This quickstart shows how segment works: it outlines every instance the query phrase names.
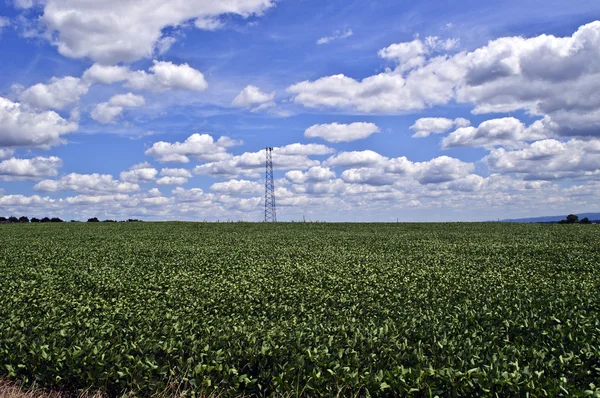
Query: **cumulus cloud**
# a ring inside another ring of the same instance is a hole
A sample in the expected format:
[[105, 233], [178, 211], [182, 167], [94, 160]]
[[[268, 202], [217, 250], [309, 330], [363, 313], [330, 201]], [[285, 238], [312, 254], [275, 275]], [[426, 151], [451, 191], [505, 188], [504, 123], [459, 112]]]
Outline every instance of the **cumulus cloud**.
[[[532, 38], [514, 37], [499, 38], [471, 52], [463, 51], [453, 55], [437, 55], [429, 49], [429, 43], [418, 40], [393, 45], [379, 51], [380, 57], [397, 61], [398, 67], [358, 80], [340, 74], [298, 83], [288, 88], [294, 102], [310, 107], [323, 107], [347, 109], [370, 113], [394, 113], [422, 109], [455, 101], [474, 105], [473, 113], [506, 112], [524, 110], [533, 115], [546, 117], [557, 126], [557, 133], [562, 136], [596, 136], [600, 130], [600, 97], [596, 95], [600, 87], [600, 20], [580, 27], [571, 37], [555, 37], [547, 34]], [[444, 43], [442, 49], [449, 47]]]
[[404, 157], [390, 159], [370, 150], [365, 151], [343, 152], [331, 157], [324, 162], [326, 166], [348, 168], [342, 174], [341, 178], [344, 182], [374, 185], [391, 185], [397, 180], [398, 176], [405, 176], [415, 179], [421, 184], [437, 184], [454, 180], [465, 177], [474, 169], [474, 165], [451, 157], [443, 156], [424, 162], [413, 162]]
[[131, 73], [125, 86], [135, 90], [147, 90], [161, 92], [175, 89], [179, 89], [195, 91], [203, 91], [207, 89], [208, 85], [203, 74], [199, 71], [191, 67], [187, 64], [176, 65], [171, 62], [159, 61], [154, 61], [154, 65], [149, 70], [153, 73], [148, 73], [144, 71], [136, 71]]
[[49, 157], [37, 157], [30, 159], [25, 159], [11, 158], [0, 162], [0, 180], [10, 181], [19, 180], [34, 180], [46, 177], [52, 177], [58, 175], [58, 170], [63, 164], [62, 160], [54, 156]]
[[161, 176], [174, 177], [191, 178], [192, 174], [189, 170], [181, 168], [163, 168], [160, 173]]
[[160, 173], [162, 178], [159, 179], [155, 182], [159, 185], [183, 185], [187, 183], [188, 179], [192, 177], [191, 171], [181, 168], [163, 168]]
[[156, 181], [157, 185], [183, 185], [187, 183], [188, 179], [184, 177], [165, 176], [160, 178]]
[[238, 107], [245, 107], [249, 108], [258, 105], [258, 107], [252, 110], [255, 111], [260, 110], [270, 106], [274, 106], [276, 104], [272, 101], [275, 97], [275, 92], [270, 93], [265, 93], [261, 91], [258, 87], [252, 85], [248, 85], [239, 93], [233, 101], [231, 105]]
[[63, 109], [69, 105], [79, 102], [81, 96], [87, 93], [90, 86], [87, 82], [75, 77], [67, 77], [59, 78], [53, 77], [50, 84], [45, 84], [39, 83], [27, 89], [19, 95], [19, 99], [23, 102], [35, 108], [44, 109]]
[[171, 143], [162, 141], [154, 143], [152, 147], [145, 151], [146, 156], [150, 156], [156, 158], [160, 163], [171, 162], [188, 163], [191, 157], [201, 160], [208, 161], [214, 161], [224, 159], [230, 157], [226, 149], [237, 145], [241, 143], [226, 137], [221, 137], [216, 141], [209, 134], [193, 134], [183, 142], [179, 142]]
[[511, 151], [501, 148], [493, 150], [484, 160], [491, 171], [506, 174], [517, 174], [528, 180], [549, 180], [586, 177], [597, 178], [600, 174], [600, 140], [596, 139], [590, 141], [574, 140], [563, 142], [553, 139], [548, 139], [534, 142], [521, 149]]
[[[265, 165], [266, 153], [264, 149], [257, 152], [248, 152], [219, 161], [212, 162], [194, 167], [194, 173], [198, 175], [209, 175], [217, 177], [236, 177], [242, 175], [255, 177], [259, 175], [259, 170], [263, 171]], [[283, 170], [300, 169], [306, 169], [321, 164], [318, 160], [310, 159], [310, 156], [319, 156], [333, 153], [334, 150], [324, 145], [316, 144], [302, 144], [296, 143], [281, 147], [277, 147], [273, 149], [273, 164], [275, 169]]]
[[353, 35], [353, 31], [350, 29], [348, 29], [344, 31], [335, 31], [332, 35], [323, 37], [317, 40], [316, 44], [320, 45], [327, 44], [333, 41], [347, 38]]
[[66, 120], [56, 113], [52, 111], [36, 111], [23, 107], [22, 104], [15, 103], [5, 98], [0, 97], [0, 147], [28, 147], [47, 148], [58, 145], [63, 142], [61, 136], [74, 132], [78, 129], [78, 123]]
[[14, 154], [14, 150], [9, 148], [0, 148], [0, 160], [5, 159], [10, 157]]
[[260, 194], [264, 192], [264, 186], [256, 181], [240, 180], [229, 180], [231, 181], [217, 183], [213, 184], [210, 188], [211, 190], [216, 192], [221, 193], [232, 195], [247, 195]]
[[437, 118], [432, 117], [428, 118], [423, 118], [419, 119], [409, 128], [416, 132], [411, 138], [422, 138], [427, 137], [431, 134], [441, 134], [446, 132], [453, 127], [466, 127], [470, 125], [470, 121], [463, 118], [458, 118], [454, 120], [443, 118]]
[[221, 15], [232, 14], [244, 17], [259, 15], [275, 4], [270, 0], [234, 0], [228, 1], [196, 0], [170, 2], [166, 11], [164, 2], [157, 0], [137, 0], [129, 1], [111, 0], [100, 3], [71, 0], [47, 0], [44, 5], [44, 11], [40, 21], [48, 31], [46, 36], [53, 38], [52, 44], [56, 45], [62, 55], [73, 58], [81, 58], [88, 57], [102, 64], [115, 64], [119, 62], [132, 62], [139, 59], [150, 57], [155, 51], [157, 43], [164, 38], [162, 31], [168, 27], [181, 27], [189, 21], [196, 21], [201, 28], [208, 26], [204, 21], [214, 20]]
[[148, 163], [144, 162], [133, 166], [129, 170], [120, 173], [120, 180], [127, 182], [133, 183], [152, 182], [156, 177], [159, 172]]
[[57, 180], [44, 180], [35, 185], [33, 189], [37, 191], [46, 192], [72, 191], [83, 192], [108, 192], [117, 193], [130, 192], [139, 190], [139, 185], [132, 183], [114, 180], [112, 175], [90, 174], [84, 174], [72, 173]]
[[321, 138], [329, 142], [335, 143], [355, 141], [366, 138], [375, 133], [381, 132], [378, 126], [372, 123], [356, 122], [357, 123], [345, 124], [341, 124], [337, 123], [314, 125], [310, 127], [305, 131], [304, 136], [307, 138]]
[[453, 147], [481, 147], [489, 149], [498, 146], [513, 148], [521, 146], [523, 142], [540, 140], [548, 137], [552, 135], [552, 130], [545, 126], [543, 121], [538, 121], [528, 127], [516, 118], [509, 117], [507, 118], [494, 119], [482, 122], [478, 127], [462, 127], [453, 132], [442, 140], [442, 148], [446, 149]]
[[386, 158], [376, 152], [369, 150], [363, 151], [343, 152], [331, 157], [324, 162], [324, 165], [334, 167], [357, 168], [373, 166], [380, 164], [386, 160]]
[[118, 82], [127, 80], [131, 74], [129, 67], [123, 66], [107, 66], [98, 64], [94, 64], [84, 72], [82, 79], [89, 83], [112, 84]]
[[296, 184], [310, 183], [326, 181], [336, 177], [335, 172], [326, 167], [316, 166], [312, 167], [305, 172], [298, 170], [294, 170], [290, 171], [285, 174], [285, 178], [289, 181]]
[[108, 102], [101, 103], [96, 106], [91, 113], [91, 117], [98, 122], [104, 124], [113, 123], [118, 116], [123, 112], [125, 108], [139, 107], [145, 105], [145, 100], [143, 96], [135, 95], [131, 93], [121, 94], [113, 96]]

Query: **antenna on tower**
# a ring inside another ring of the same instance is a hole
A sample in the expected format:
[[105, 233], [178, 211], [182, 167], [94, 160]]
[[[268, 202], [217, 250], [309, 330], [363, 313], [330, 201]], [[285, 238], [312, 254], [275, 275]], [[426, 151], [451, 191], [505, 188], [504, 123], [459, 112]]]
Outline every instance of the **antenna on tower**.
[[265, 190], [265, 222], [277, 222], [276, 215], [275, 188], [273, 174], [272, 147], [266, 147], [266, 167]]

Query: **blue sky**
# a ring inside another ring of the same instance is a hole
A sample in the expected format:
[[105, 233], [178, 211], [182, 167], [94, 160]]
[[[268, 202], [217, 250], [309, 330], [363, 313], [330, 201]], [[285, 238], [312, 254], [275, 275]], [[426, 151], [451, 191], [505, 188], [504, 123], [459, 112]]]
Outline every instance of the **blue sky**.
[[471, 221], [599, 210], [600, 128], [600, 5], [593, 1], [504, 1], [501, 6], [473, 1], [391, 1], [233, 0], [225, 5], [206, 0], [160, 2], [151, 0], [81, 2], [73, 0], [8, 0], [0, 4], [0, 76], [0, 215], [57, 216], [67, 219], [103, 218], [161, 220], [261, 220], [264, 192], [263, 147], [274, 146], [279, 220], [374, 221]]

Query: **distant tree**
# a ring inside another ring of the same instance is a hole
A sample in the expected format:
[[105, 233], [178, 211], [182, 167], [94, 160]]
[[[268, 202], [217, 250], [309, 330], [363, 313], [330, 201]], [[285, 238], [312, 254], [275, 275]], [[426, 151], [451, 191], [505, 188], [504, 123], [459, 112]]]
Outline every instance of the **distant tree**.
[[571, 214], [567, 216], [566, 220], [568, 224], [574, 224], [579, 222], [579, 219], [577, 215]]
[[100, 222], [98, 218], [96, 217], [92, 217], [94, 218], [90, 218], [86, 221], [89, 222]]
[[104, 220], [103, 222], [108, 223], [113, 223], [117, 221], [113, 220], [107, 219], [108, 220]]
[[9, 220], [5, 217], [0, 217], [0, 223], [3, 223], [8, 221]]
[[22, 223], [29, 223], [29, 218], [25, 216], [23, 216], [19, 218], [19, 222]]
[[55, 223], [60, 223], [64, 222], [63, 220], [57, 217], [55, 217], [51, 219], [50, 222]]
[[592, 224], [592, 223], [587, 217], [585, 218], [583, 218], [582, 221], [581, 219], [579, 223], [582, 224]]
[[47, 223], [51, 221], [48, 217], [43, 217], [45, 218], [42, 218], [40, 222], [45, 223]]
[[11, 223], [18, 223], [19, 221], [19, 219], [14, 216], [10, 216], [8, 220]]
[[31, 219], [31, 223], [38, 223], [42, 221], [37, 218], [34, 217]]

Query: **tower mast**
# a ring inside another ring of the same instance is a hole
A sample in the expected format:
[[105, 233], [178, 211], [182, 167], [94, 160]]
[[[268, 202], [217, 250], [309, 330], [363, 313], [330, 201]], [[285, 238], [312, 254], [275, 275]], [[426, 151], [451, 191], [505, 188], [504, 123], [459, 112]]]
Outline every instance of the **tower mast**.
[[266, 147], [266, 166], [265, 189], [265, 222], [277, 222], [276, 213], [275, 188], [273, 174], [272, 147]]

